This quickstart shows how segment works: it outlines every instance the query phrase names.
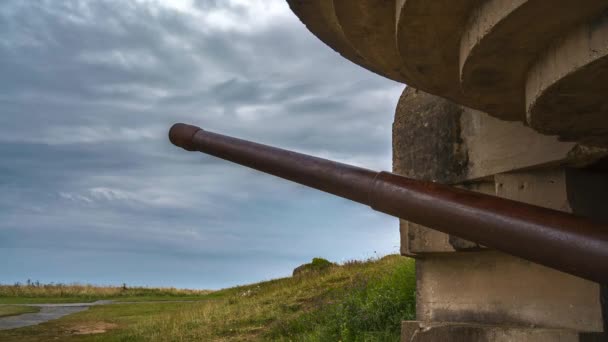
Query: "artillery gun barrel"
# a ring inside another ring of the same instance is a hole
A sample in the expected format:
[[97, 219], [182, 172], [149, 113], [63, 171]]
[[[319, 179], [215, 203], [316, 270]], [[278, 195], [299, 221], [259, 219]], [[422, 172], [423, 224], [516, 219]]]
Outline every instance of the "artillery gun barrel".
[[207, 131], [195, 126], [178, 123], [170, 129], [169, 138], [172, 143], [189, 151], [198, 151], [367, 205], [378, 211], [466, 239], [497, 250], [574, 275], [604, 284], [608, 284], [608, 226], [596, 223], [584, 218], [567, 213], [431, 182], [416, 180], [383, 171], [379, 172], [235, 138]]

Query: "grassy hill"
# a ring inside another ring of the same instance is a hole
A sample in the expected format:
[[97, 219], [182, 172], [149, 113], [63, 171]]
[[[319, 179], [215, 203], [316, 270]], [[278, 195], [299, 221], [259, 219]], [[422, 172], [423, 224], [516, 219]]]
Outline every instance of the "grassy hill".
[[[92, 307], [86, 311], [36, 326], [0, 332], [0, 341], [45, 341], [49, 340], [76, 341], [329, 341], [399, 341], [400, 321], [414, 318], [415, 289], [414, 264], [411, 259], [393, 255], [381, 259], [362, 262], [349, 262], [343, 265], [332, 265], [317, 261], [308, 267], [301, 268], [296, 276], [206, 293], [183, 295], [190, 299], [197, 297], [195, 302], [164, 302], [116, 304]], [[6, 296], [0, 287], [0, 301], [24, 301], [24, 296]], [[118, 296], [114, 294], [102, 298], [133, 298], [133, 296]], [[153, 299], [152, 289], [143, 296], [148, 300]], [[50, 298], [42, 290], [37, 298]], [[86, 297], [90, 299], [97, 298], [93, 291]], [[37, 297], [30, 294], [29, 299], [36, 301]], [[68, 302], [75, 297], [63, 296]], [[164, 294], [161, 299], [171, 297]]]

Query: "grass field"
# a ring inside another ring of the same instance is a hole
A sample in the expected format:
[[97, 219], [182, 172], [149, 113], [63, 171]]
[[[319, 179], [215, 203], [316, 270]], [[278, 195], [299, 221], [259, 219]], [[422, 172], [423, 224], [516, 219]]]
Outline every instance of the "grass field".
[[[0, 341], [45, 341], [50, 340], [73, 341], [313, 341], [399, 341], [400, 320], [414, 319], [415, 285], [413, 260], [398, 256], [388, 256], [381, 259], [362, 262], [352, 262], [339, 266], [331, 266], [326, 269], [302, 273], [296, 276], [202, 294], [196, 302], [166, 303], [161, 302], [147, 303], [119, 304], [92, 307], [88, 310], [39, 325], [0, 332]], [[50, 297], [41, 291], [38, 298]], [[88, 298], [100, 298], [90, 294]], [[75, 298], [71, 295], [62, 298]]]
[[4, 306], [0, 305], [0, 317], [4, 317], [28, 313], [38, 312], [40, 308], [28, 306], [17, 306], [13, 305], [9, 306]]
[[98, 300], [137, 301], [162, 300], [197, 300], [212, 292], [207, 290], [192, 290], [169, 288], [153, 288], [118, 286], [105, 286], [105, 287], [89, 285], [69, 284], [42, 284], [31, 283], [27, 284], [0, 285], [0, 304], [72, 303], [77, 302], [90, 302]]

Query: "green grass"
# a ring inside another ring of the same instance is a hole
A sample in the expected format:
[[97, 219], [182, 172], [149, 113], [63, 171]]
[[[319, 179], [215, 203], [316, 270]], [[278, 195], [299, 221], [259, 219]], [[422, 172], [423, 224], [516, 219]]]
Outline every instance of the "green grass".
[[0, 304], [25, 304], [48, 303], [61, 303], [92, 302], [98, 300], [133, 301], [152, 301], [161, 300], [165, 301], [184, 300], [197, 300], [212, 292], [207, 290], [192, 290], [169, 288], [154, 288], [138, 287], [116, 286], [100, 286], [73, 284], [36, 284], [30, 283], [25, 285], [20, 284], [10, 285], [0, 285]]
[[284, 324], [278, 325], [272, 332], [271, 337], [289, 340], [303, 341], [399, 341], [400, 321], [414, 319], [415, 311], [415, 283], [413, 262], [409, 259], [408, 262], [396, 263], [389, 272], [359, 278], [338, 292], [334, 297], [340, 299], [335, 304], [327, 305], [323, 309], [304, 314]]
[[311, 272], [323, 272], [327, 270], [334, 265], [334, 264], [327, 260], [322, 258], [313, 258], [311, 263], [304, 264], [296, 268], [292, 274], [297, 275], [304, 273]]
[[208, 294], [206, 293], [201, 295], [191, 296], [183, 295], [185, 296], [155, 296], [151, 295], [147, 296], [109, 296], [105, 297], [101, 296], [66, 297], [0, 297], [0, 305], [5, 304], [30, 304], [53, 303], [90, 303], [99, 300], [112, 300], [116, 302], [136, 302], [159, 301], [194, 301], [203, 300], [208, 298]]
[[26, 313], [34, 313], [39, 311], [39, 308], [35, 307], [27, 306], [5, 305], [0, 305], [0, 317], [4, 317], [18, 315]]
[[[45, 341], [50, 340], [73, 341], [316, 341], [399, 341], [400, 321], [414, 318], [415, 273], [413, 260], [398, 256], [388, 256], [381, 259], [362, 262], [352, 262], [339, 266], [333, 265], [322, 272], [311, 272], [288, 278], [279, 279], [217, 291], [202, 296], [202, 301], [186, 303], [143, 303], [96, 306], [86, 311], [36, 326], [0, 332], [0, 341]], [[91, 327], [100, 327], [107, 332], [78, 335]]]

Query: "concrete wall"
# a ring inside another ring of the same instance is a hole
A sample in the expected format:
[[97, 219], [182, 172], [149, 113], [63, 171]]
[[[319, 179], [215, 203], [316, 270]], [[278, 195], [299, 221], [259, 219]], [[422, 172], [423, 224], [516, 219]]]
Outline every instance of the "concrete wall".
[[[518, 123], [500, 121], [481, 112], [457, 106], [450, 102], [408, 87], [400, 99], [393, 128], [394, 172], [415, 178], [450, 184], [519, 201], [591, 217], [608, 216], [608, 173], [601, 171], [589, 171], [589, 167], [606, 156], [606, 150], [561, 142], [552, 137], [543, 136]], [[549, 341], [579, 340], [581, 333], [593, 334], [603, 332], [603, 325], [599, 286], [595, 283], [489, 249], [471, 242], [402, 220], [400, 225], [402, 254], [417, 258], [417, 320], [426, 324], [440, 324], [442, 333], [446, 331], [445, 323], [455, 324], [459, 327], [463, 324], [526, 328], [525, 333]], [[455, 330], [487, 337], [495, 332], [459, 328]], [[542, 338], [529, 329], [544, 328]], [[509, 332], [518, 335], [524, 332]]]

